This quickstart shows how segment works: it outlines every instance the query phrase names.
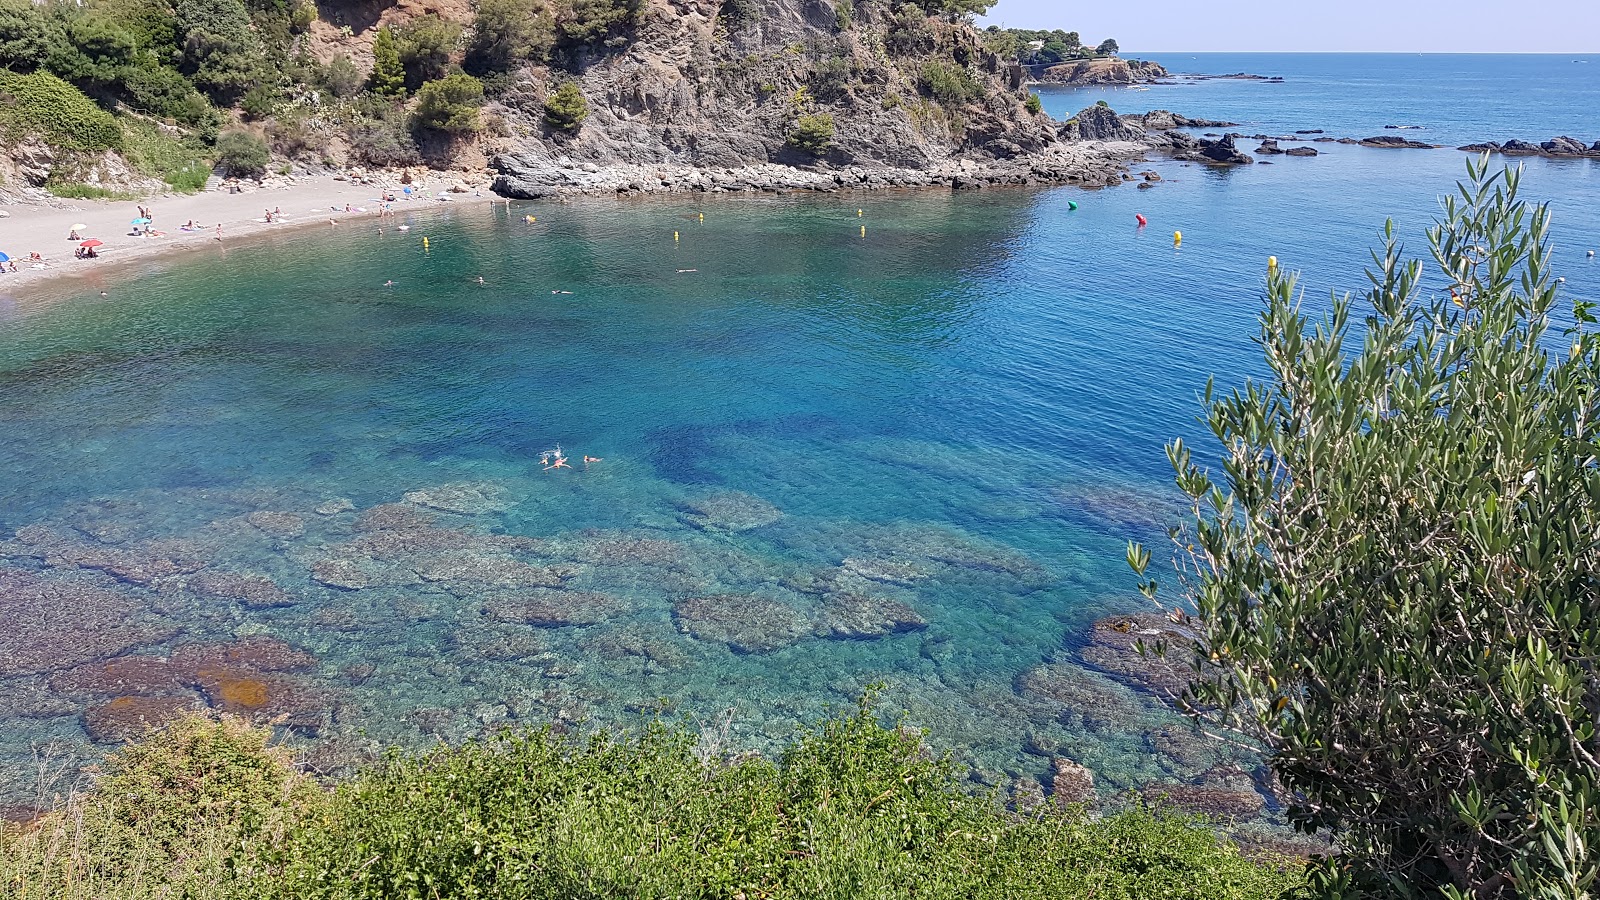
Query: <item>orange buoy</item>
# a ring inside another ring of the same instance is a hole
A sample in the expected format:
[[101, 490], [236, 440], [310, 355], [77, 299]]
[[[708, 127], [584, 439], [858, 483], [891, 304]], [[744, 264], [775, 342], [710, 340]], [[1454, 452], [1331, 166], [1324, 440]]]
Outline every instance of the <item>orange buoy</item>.
[[1136, 218], [1139, 226], [1142, 227], [1146, 226], [1148, 223], [1146, 217], [1141, 214], [1136, 214]]

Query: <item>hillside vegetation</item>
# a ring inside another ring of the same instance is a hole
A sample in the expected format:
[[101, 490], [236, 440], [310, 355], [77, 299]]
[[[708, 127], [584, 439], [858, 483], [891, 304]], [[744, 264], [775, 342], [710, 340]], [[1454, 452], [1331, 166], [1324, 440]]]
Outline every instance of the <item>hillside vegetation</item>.
[[547, 730], [512, 732], [455, 749], [388, 757], [379, 767], [326, 791], [295, 771], [286, 752], [268, 745], [269, 732], [231, 720], [184, 719], [110, 757], [94, 787], [35, 823], [0, 832], [0, 890], [15, 900], [146, 897], [233, 898], [757, 898], [1171, 898], [1267, 900], [1299, 885], [1292, 871], [1244, 858], [1216, 834], [1192, 820], [1141, 806], [1098, 820], [1073, 807], [1020, 816], [962, 790], [952, 767], [930, 756], [915, 730], [882, 727], [864, 704], [859, 712], [836, 717], [800, 735], [777, 760], [735, 754], [677, 728], [654, 723], [634, 733], [568, 737]]

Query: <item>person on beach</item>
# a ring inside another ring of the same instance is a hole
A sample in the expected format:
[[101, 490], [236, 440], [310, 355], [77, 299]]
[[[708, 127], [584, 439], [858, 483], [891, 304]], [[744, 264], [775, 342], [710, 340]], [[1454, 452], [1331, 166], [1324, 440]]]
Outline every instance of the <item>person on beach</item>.
[[71, 229], [69, 232], [69, 241], [78, 241], [83, 240], [76, 229]]
[[220, 221], [215, 227], [215, 240], [222, 241], [222, 231], [223, 227]]
[[264, 209], [264, 218], [266, 223], [272, 223], [273, 219], [273, 212], [269, 209]]

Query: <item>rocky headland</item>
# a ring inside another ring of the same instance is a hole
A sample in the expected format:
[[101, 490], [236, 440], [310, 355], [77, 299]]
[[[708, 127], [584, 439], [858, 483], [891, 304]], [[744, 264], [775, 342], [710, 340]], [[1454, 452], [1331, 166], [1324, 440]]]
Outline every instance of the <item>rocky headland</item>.
[[1114, 57], [1067, 61], [1040, 69], [1034, 79], [1036, 83], [1078, 86], [1148, 84], [1170, 78], [1170, 72], [1157, 62]]

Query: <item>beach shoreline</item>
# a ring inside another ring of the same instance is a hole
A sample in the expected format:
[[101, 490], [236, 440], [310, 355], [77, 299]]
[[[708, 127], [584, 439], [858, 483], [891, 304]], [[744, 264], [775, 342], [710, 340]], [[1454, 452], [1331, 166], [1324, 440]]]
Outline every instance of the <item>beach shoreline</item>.
[[[18, 304], [49, 292], [45, 288], [77, 281], [115, 279], [138, 272], [138, 265], [184, 251], [225, 250], [265, 236], [319, 225], [326, 228], [387, 227], [380, 218], [383, 192], [390, 191], [396, 198], [386, 219], [402, 225], [398, 217], [423, 211], [505, 201], [482, 187], [463, 194], [437, 190], [437, 184], [415, 187], [408, 197], [400, 184], [366, 184], [332, 176], [301, 178], [290, 184], [250, 189], [237, 193], [213, 189], [190, 195], [169, 194], [142, 200], [114, 201], [81, 201], [79, 208], [16, 204], [1, 207], [8, 215], [0, 219], [0, 249], [10, 256], [18, 271], [0, 274], [0, 296]], [[80, 241], [69, 238], [74, 224], [85, 224], [79, 238], [102, 240], [95, 259], [75, 257]], [[133, 234], [141, 206], [150, 210], [156, 237]], [[45, 257], [43, 264], [29, 258], [35, 251]], [[266, 222], [265, 211], [274, 210], [273, 221]], [[192, 220], [196, 227], [187, 231], [182, 227]]]

